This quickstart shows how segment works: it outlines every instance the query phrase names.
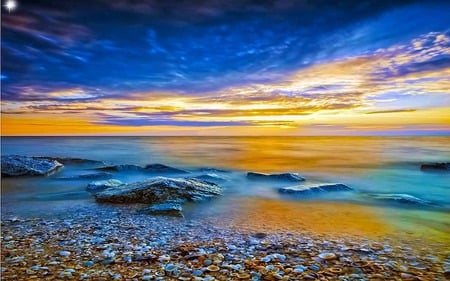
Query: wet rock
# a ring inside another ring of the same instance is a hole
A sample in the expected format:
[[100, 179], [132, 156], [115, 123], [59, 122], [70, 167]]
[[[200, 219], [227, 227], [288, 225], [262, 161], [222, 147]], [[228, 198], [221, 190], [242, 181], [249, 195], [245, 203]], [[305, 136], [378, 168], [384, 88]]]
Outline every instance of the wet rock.
[[104, 172], [97, 172], [99, 173], [94, 173], [82, 174], [69, 177], [61, 177], [57, 179], [64, 180], [70, 180], [89, 179], [109, 179], [113, 177], [114, 176], [110, 173]]
[[162, 164], [157, 163], [155, 164], [150, 164], [145, 166], [144, 171], [151, 173], [164, 174], [178, 174], [189, 173], [189, 172], [176, 168], [172, 167]]
[[447, 163], [425, 163], [421, 165], [421, 170], [426, 171], [445, 171], [449, 172], [450, 170], [450, 162], [445, 162]]
[[48, 175], [54, 173], [59, 169], [64, 166], [57, 161], [53, 160], [32, 157], [13, 155], [7, 156], [1, 156], [1, 168], [2, 176], [29, 176]]
[[114, 165], [95, 168], [95, 170], [106, 171], [112, 172], [125, 171], [139, 171], [143, 170], [143, 168], [137, 165], [131, 164], [125, 164], [121, 165]]
[[230, 171], [222, 169], [220, 169], [209, 167], [204, 167], [196, 169], [200, 172], [207, 173], [215, 173], [213, 174], [220, 173], [230, 173]]
[[156, 204], [149, 207], [140, 211], [140, 212], [152, 215], [163, 215], [179, 217], [183, 217], [182, 211], [182, 207], [180, 204], [176, 203], [171, 203], [170, 202], [166, 203]]
[[414, 196], [407, 194], [371, 194], [370, 196], [374, 199], [389, 202], [393, 202], [402, 204], [413, 205], [429, 205], [432, 203], [429, 201], [423, 200]]
[[217, 175], [218, 174], [208, 173], [210, 174], [201, 175], [193, 177], [192, 178], [204, 181], [215, 183], [222, 183], [227, 181], [226, 179]]
[[116, 187], [124, 184], [119, 180], [115, 179], [111, 179], [109, 180], [95, 181], [88, 184], [87, 189], [89, 191], [99, 191], [107, 188]]
[[329, 184], [319, 184], [299, 185], [295, 186], [283, 187], [279, 188], [278, 191], [279, 193], [298, 194], [305, 194], [303, 195], [309, 194], [342, 191], [350, 191], [354, 190], [346, 185], [339, 183], [331, 183]]
[[52, 160], [56, 161], [65, 165], [74, 164], [101, 164], [104, 162], [102, 161], [93, 160], [80, 158], [60, 157], [53, 157], [41, 156], [37, 156], [32, 158], [41, 159], [45, 159]]
[[193, 179], [175, 179], [163, 177], [158, 177], [146, 180], [110, 188], [95, 195], [96, 200], [99, 202], [124, 203], [142, 203], [157, 204], [175, 200], [190, 201], [199, 201], [217, 196], [221, 194], [221, 188], [216, 184]]
[[252, 172], [248, 172], [247, 174], [247, 178], [253, 180], [263, 180], [278, 181], [299, 182], [306, 180], [298, 174], [296, 173], [291, 173], [271, 174], [267, 174]]
[[252, 236], [258, 239], [263, 239], [263, 238], [267, 237], [267, 234], [262, 232], [257, 232], [259, 233], [254, 233]]

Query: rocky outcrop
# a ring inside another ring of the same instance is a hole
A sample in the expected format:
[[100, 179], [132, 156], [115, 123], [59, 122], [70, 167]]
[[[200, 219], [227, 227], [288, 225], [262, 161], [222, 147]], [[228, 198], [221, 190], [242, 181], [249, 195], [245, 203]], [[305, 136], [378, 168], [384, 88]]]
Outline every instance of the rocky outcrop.
[[1, 168], [2, 176], [30, 176], [47, 175], [51, 174], [55, 172], [64, 165], [55, 160], [45, 159], [37, 157], [32, 157], [13, 155], [7, 156], [1, 156]]
[[126, 164], [122, 165], [115, 165], [107, 166], [96, 168], [94, 169], [97, 170], [109, 172], [129, 171], [139, 171], [143, 170], [143, 168], [137, 165], [131, 164]]
[[142, 169], [146, 172], [160, 174], [180, 174], [189, 173], [187, 171], [172, 167], [162, 164], [156, 163], [154, 164], [152, 164], [146, 165], [144, 169]]
[[429, 201], [427, 201], [408, 194], [371, 194], [370, 197], [376, 200], [384, 201], [386, 202], [390, 202], [408, 205], [429, 205], [432, 203]]
[[426, 171], [443, 171], [450, 172], [450, 163], [446, 162], [448, 163], [426, 163], [421, 165], [421, 170]]
[[164, 203], [168, 201], [199, 201], [212, 198], [221, 194], [221, 188], [216, 184], [193, 179], [177, 179], [162, 177], [157, 177], [151, 179], [123, 185], [116, 187], [109, 188], [102, 192], [97, 193], [95, 196], [97, 202], [124, 203], [142, 203], [155, 204]]
[[179, 217], [183, 217], [182, 208], [182, 206], [178, 203], [167, 202], [167, 203], [156, 204], [152, 205], [149, 207], [140, 211], [142, 213], [144, 213], [152, 215], [161, 215]]
[[95, 181], [88, 184], [87, 189], [87, 190], [92, 192], [93, 191], [95, 192], [103, 190], [108, 188], [115, 187], [122, 185], [124, 184], [120, 180], [114, 179], [108, 179], [110, 180]]
[[74, 164], [101, 164], [104, 162], [100, 161], [87, 159], [81, 158], [60, 157], [53, 157], [41, 156], [37, 156], [32, 158], [41, 159], [45, 159], [52, 160], [56, 161], [65, 165]]
[[61, 180], [78, 180], [89, 179], [93, 180], [98, 179], [96, 180], [105, 179], [109, 179], [113, 177], [114, 176], [110, 173], [104, 172], [97, 172], [99, 173], [95, 173], [81, 174], [68, 177], [59, 177], [56, 179]]
[[296, 173], [291, 173], [271, 174], [267, 174], [252, 172], [248, 172], [247, 174], [247, 178], [251, 180], [262, 180], [277, 181], [298, 182], [304, 181], [305, 179], [298, 174]]
[[345, 191], [350, 191], [354, 190], [346, 185], [339, 183], [330, 183], [328, 184], [317, 184], [299, 185], [279, 188], [278, 191], [280, 193], [294, 194], [305, 195], [311, 194], [328, 192]]
[[216, 184], [225, 182], [228, 180], [224, 178], [217, 175], [218, 174], [208, 173], [210, 174], [206, 174], [192, 177], [190, 178], [201, 180], [203, 181], [216, 183]]

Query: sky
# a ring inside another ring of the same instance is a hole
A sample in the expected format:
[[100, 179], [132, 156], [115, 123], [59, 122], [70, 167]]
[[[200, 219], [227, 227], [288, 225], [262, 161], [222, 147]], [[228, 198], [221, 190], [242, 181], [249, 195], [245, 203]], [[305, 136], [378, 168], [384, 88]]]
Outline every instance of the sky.
[[318, 135], [450, 135], [450, 1], [414, 1], [236, 0], [152, 0], [144, 1], [130, 0], [56, 1], [16, 0], [17, 7], [9, 12], [5, 7], [6, 1], [2, 1], [1, 38], [1, 135]]

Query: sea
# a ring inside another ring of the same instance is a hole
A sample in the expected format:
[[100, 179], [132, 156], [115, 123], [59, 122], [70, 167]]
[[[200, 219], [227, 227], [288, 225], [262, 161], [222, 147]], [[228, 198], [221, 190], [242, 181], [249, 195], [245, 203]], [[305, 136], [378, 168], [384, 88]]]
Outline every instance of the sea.
[[[248, 223], [263, 221], [266, 229], [285, 224], [294, 227], [316, 229], [315, 224], [334, 225], [332, 230], [322, 228], [316, 230], [345, 231], [351, 225], [363, 224], [368, 220], [377, 220], [382, 227], [393, 228], [398, 232], [412, 233], [446, 240], [450, 231], [450, 172], [421, 171], [421, 163], [450, 162], [450, 137], [194, 137], [131, 137], [1, 137], [1, 155], [15, 155], [83, 158], [101, 161], [107, 164], [134, 164], [143, 166], [154, 163], [161, 163], [191, 172], [191, 176], [211, 173], [223, 179], [224, 194], [220, 198], [198, 204], [187, 204], [184, 213], [186, 219], [221, 218]], [[1, 187], [2, 215], [36, 216], [49, 217], [70, 212], [76, 206], [97, 206], [92, 194], [85, 189], [92, 179], [76, 179], [76, 175], [94, 172], [92, 164], [68, 165], [56, 173], [45, 177], [2, 178]], [[283, 194], [278, 192], [278, 188], [297, 183], [257, 182], [246, 179], [246, 172], [275, 173], [296, 172], [306, 179], [305, 184], [342, 183], [354, 189], [350, 192], [327, 192], [310, 195]], [[113, 177], [124, 182], [135, 182], [152, 176], [134, 171], [115, 172]], [[378, 199], [386, 195], [412, 196], [422, 203], [407, 203]], [[361, 212], [369, 212], [370, 216], [360, 218]]]

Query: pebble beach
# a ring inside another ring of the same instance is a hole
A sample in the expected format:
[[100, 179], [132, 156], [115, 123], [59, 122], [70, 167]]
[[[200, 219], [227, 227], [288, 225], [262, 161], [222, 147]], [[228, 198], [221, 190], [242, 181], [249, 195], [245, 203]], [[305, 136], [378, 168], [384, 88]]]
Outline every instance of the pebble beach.
[[136, 212], [132, 206], [122, 207], [101, 205], [94, 207], [75, 208], [68, 214], [50, 218], [17, 217], [6, 213], [2, 219], [1, 235], [2, 239], [2, 280], [448, 280], [450, 276], [450, 265], [448, 244], [423, 240], [403, 240], [399, 237], [381, 237], [368, 239], [362, 236], [318, 234], [308, 231], [286, 231], [260, 228], [256, 225], [247, 228], [234, 226], [230, 221], [204, 220], [200, 221], [160, 216], [150, 216]]

